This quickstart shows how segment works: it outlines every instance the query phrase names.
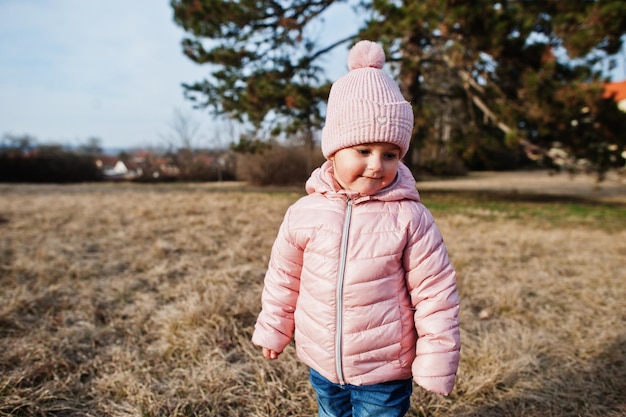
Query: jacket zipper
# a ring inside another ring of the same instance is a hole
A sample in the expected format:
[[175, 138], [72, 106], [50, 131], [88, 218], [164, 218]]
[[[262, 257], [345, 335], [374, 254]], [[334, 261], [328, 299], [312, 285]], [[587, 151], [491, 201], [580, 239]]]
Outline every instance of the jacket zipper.
[[339, 275], [338, 278], [336, 294], [336, 307], [337, 325], [335, 343], [336, 370], [339, 382], [342, 386], [345, 384], [343, 372], [342, 356], [343, 356], [342, 348], [343, 330], [343, 292], [347, 253], [348, 236], [350, 227], [353, 203], [352, 199], [348, 198], [346, 212], [344, 220], [343, 230], [340, 253]]

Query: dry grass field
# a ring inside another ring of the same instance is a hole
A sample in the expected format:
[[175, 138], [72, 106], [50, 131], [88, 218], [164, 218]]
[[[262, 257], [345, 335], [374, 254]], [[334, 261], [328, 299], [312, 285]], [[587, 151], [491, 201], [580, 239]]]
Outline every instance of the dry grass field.
[[[302, 194], [300, 189], [254, 189], [235, 184], [106, 184], [62, 185], [0, 185], [0, 416], [315, 416], [316, 406], [305, 367], [296, 360], [292, 345], [276, 362], [266, 362], [249, 340], [260, 305], [260, 291], [270, 248], [285, 209]], [[409, 416], [513, 417], [626, 416], [626, 199], [622, 185], [608, 196], [586, 192], [584, 200], [568, 192], [567, 182], [548, 193], [522, 186], [528, 179], [516, 179], [514, 189], [496, 190], [493, 186], [451, 187], [439, 182], [420, 184], [423, 200], [431, 208], [442, 231], [458, 275], [462, 306], [462, 358], [456, 388], [449, 397], [434, 396], [416, 387]]]

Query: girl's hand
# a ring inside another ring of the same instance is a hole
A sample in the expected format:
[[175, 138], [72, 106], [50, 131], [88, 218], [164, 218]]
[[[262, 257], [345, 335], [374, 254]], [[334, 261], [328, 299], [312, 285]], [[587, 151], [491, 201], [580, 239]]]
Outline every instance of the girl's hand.
[[280, 353], [270, 349], [264, 347], [262, 350], [263, 350], [263, 355], [265, 359], [272, 360], [277, 359], [280, 354]]

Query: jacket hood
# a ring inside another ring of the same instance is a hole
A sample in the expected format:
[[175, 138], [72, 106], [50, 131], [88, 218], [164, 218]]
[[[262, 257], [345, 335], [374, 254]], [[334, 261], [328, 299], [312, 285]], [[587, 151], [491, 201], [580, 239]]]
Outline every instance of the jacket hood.
[[383, 201], [413, 200], [419, 202], [420, 197], [416, 187], [416, 182], [408, 167], [401, 162], [398, 165], [398, 172], [396, 178], [393, 183], [372, 195], [368, 195], [364, 196], [352, 191], [342, 189], [335, 179], [333, 169], [333, 165], [332, 161], [326, 160], [322, 166], [314, 170], [306, 183], [305, 189], [308, 194], [323, 194], [330, 198], [343, 198], [348, 197], [353, 198], [358, 202], [373, 199]]

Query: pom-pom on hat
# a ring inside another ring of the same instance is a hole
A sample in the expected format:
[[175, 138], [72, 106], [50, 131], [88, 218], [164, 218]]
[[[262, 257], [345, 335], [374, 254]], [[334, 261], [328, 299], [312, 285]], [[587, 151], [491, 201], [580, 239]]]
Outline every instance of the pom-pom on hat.
[[322, 132], [322, 152], [327, 159], [340, 149], [365, 143], [382, 142], [392, 143], [399, 146], [402, 158], [408, 150], [414, 122], [412, 107], [403, 97], [396, 82], [382, 69], [385, 62], [385, 55], [381, 46], [373, 42], [364, 40], [357, 43], [349, 52], [348, 61], [349, 72], [337, 80], [331, 88], [328, 100], [325, 125]]

